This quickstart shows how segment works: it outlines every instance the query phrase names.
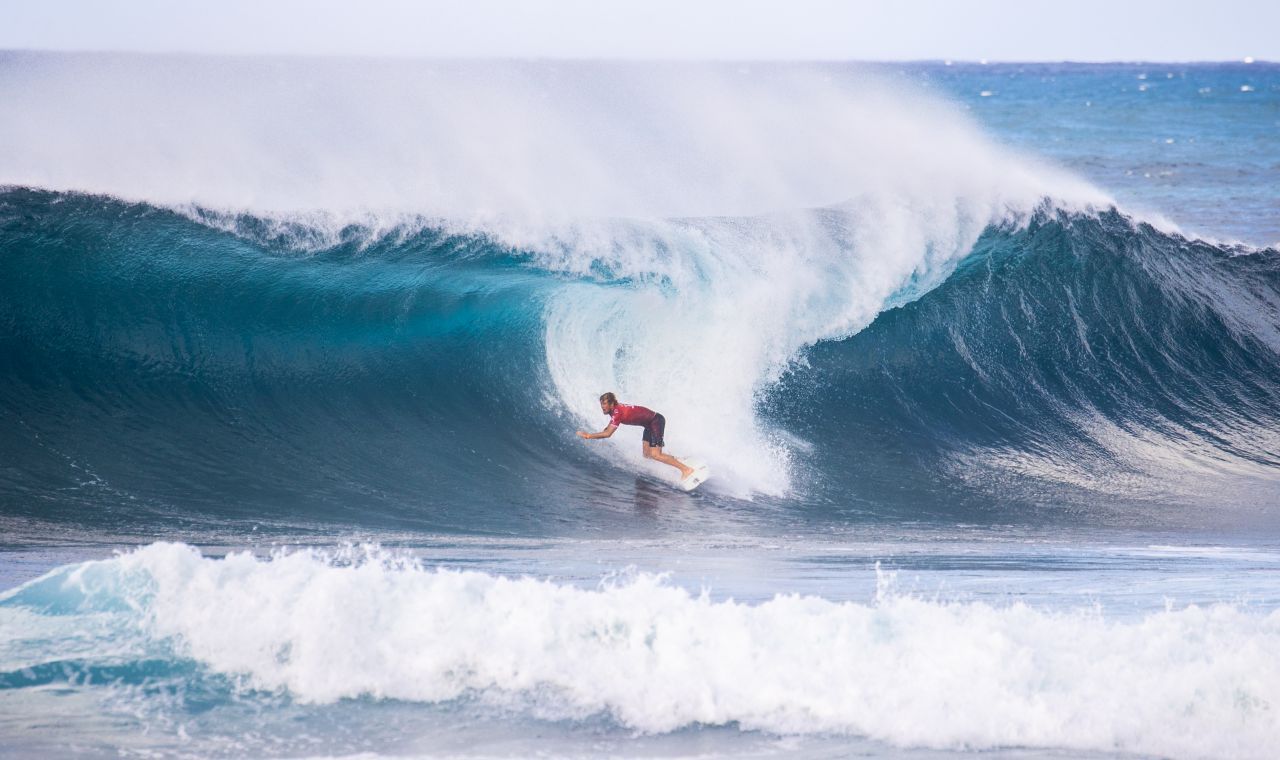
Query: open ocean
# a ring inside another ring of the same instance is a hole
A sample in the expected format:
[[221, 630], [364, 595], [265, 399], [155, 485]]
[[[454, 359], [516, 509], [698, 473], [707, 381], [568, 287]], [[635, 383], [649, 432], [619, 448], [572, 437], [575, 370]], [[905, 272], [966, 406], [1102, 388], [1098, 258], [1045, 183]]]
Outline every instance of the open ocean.
[[[0, 754], [15, 757], [711, 757], [1272, 758], [1280, 744], [1280, 64], [771, 64], [456, 62], [0, 53]], [[706, 460], [714, 478], [690, 495], [671, 486], [672, 470], [641, 459], [638, 427], [586, 443], [572, 433], [605, 425], [595, 399], [607, 390], [666, 415], [668, 452]]]

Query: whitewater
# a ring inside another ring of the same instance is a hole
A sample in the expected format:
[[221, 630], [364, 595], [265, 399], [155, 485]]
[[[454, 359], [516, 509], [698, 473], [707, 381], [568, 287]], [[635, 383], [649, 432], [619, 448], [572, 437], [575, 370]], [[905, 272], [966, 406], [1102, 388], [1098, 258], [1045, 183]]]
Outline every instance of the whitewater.
[[[0, 555], [0, 742], [19, 756], [161, 754], [205, 756], [848, 755], [931, 757], [978, 750], [1002, 756], [1266, 757], [1278, 741], [1280, 416], [1280, 140], [1272, 130], [1280, 73], [1273, 64], [904, 66], [400, 61], [12, 53], [0, 54]], [[572, 432], [604, 426], [595, 399], [607, 389], [666, 414], [669, 451], [706, 460], [717, 475], [694, 495], [676, 492], [625, 433], [587, 447]]]

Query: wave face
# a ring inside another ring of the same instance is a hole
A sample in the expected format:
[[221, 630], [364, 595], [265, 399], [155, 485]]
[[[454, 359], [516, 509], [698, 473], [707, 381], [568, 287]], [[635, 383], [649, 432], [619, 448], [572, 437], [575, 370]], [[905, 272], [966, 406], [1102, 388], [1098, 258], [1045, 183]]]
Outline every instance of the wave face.
[[766, 526], [912, 518], [1254, 525], [1277, 495], [1276, 410], [1280, 324], [1276, 254], [1194, 242], [1127, 217], [1089, 185], [994, 145], [958, 110], [864, 73], [794, 67], [363, 63], [6, 54], [0, 61], [0, 96], [15, 104], [0, 119], [0, 358], [0, 491], [7, 517], [67, 520], [152, 535], [159, 525], [205, 532], [236, 521], [293, 526], [338, 521], [448, 532], [539, 534], [577, 529], [671, 499], [628, 435], [586, 447], [572, 430], [603, 425], [594, 399], [606, 389], [665, 413], [672, 452], [705, 458], [717, 473], [703, 498], [725, 508], [679, 519]]
[[[113, 559], [67, 566], [0, 597], [0, 621], [15, 633], [0, 667], [0, 694], [56, 683], [75, 690], [106, 681], [103, 710], [127, 711], [140, 694], [163, 695], [181, 680], [174, 700], [196, 711], [218, 708], [228, 724], [254, 726], [256, 710], [283, 711], [363, 698], [443, 706], [487, 704], [547, 721], [581, 722], [597, 714], [638, 733], [667, 732], [690, 726], [734, 725], [746, 731], [867, 737], [897, 746], [947, 749], [1052, 748], [1187, 758], [1271, 756], [1280, 734], [1270, 706], [1280, 701], [1280, 617], [1232, 604], [1164, 609], [1131, 619], [1109, 619], [1096, 609], [1049, 612], [1026, 606], [932, 601], [896, 594], [886, 582], [871, 604], [787, 595], [752, 604], [693, 594], [644, 573], [588, 590], [541, 580], [426, 568], [384, 555], [293, 553], [260, 560], [245, 552], [213, 560], [184, 545], [156, 544]], [[161, 722], [154, 708], [140, 719]]]
[[[1023, 224], [994, 225], [942, 252], [934, 268], [892, 274], [899, 286], [845, 301], [838, 297], [874, 281], [862, 259], [839, 271], [855, 212], [815, 210], [798, 222], [766, 218], [690, 220], [654, 229], [629, 222], [610, 256], [575, 259], [577, 240], [552, 249], [516, 248], [487, 235], [418, 223], [380, 232], [353, 225], [310, 251], [298, 247], [318, 230], [257, 217], [174, 211], [90, 196], [13, 189], [0, 196], [3, 408], [6, 500], [19, 515], [64, 518], [106, 507], [114, 520], [303, 517], [403, 524], [445, 531], [533, 530], [531, 523], [633, 498], [595, 485], [648, 473], [632, 445], [584, 448], [571, 435], [573, 427], [602, 424], [589, 410], [600, 387], [649, 401], [669, 415], [673, 450], [702, 452], [726, 476], [711, 498], [749, 498], [796, 508], [767, 519], [932, 516], [1007, 519], [1080, 507], [1103, 519], [1196, 521], [1196, 511], [1179, 506], [1262, 508], [1276, 494], [1280, 268], [1274, 251], [1242, 255], [1160, 232], [1113, 212], [1093, 216], [1042, 209]], [[741, 272], [707, 269], [756, 240], [761, 252], [797, 228], [826, 235], [775, 269], [746, 257]], [[667, 274], [629, 270], [622, 257], [649, 246]]]
[[[549, 283], [482, 240], [426, 231], [373, 250], [353, 241], [307, 256], [288, 246], [249, 242], [160, 209], [93, 198], [14, 191], [4, 196], [4, 394], [7, 460], [21, 465], [7, 471], [7, 492], [16, 509], [40, 515], [92, 505], [114, 505], [143, 524], [178, 505], [225, 516], [299, 505], [318, 519], [354, 514], [376, 521], [380, 505], [394, 505], [399, 517], [424, 498], [439, 529], [469, 524], [463, 511], [479, 477], [489, 496], [518, 502], [533, 477], [554, 478], [553, 456], [565, 452], [560, 429], [549, 429], [542, 389], [547, 386], [538, 303]], [[242, 219], [247, 227], [267, 228], [261, 220]], [[51, 505], [40, 495], [64, 493]]]
[[769, 412], [808, 439], [823, 443], [816, 469], [831, 474], [828, 502], [841, 493], [869, 493], [873, 502], [957, 505], [946, 497], [973, 488], [990, 496], [983, 509], [1054, 502], [1135, 524], [1172, 517], [1194, 522], [1192, 506], [1234, 505], [1261, 518], [1275, 501], [1279, 460], [1275, 456], [1280, 345], [1280, 260], [1274, 250], [1246, 253], [1166, 234], [1114, 212], [1098, 215], [1040, 214], [1023, 229], [989, 228], [947, 283], [917, 301], [882, 314], [871, 327], [846, 341], [821, 344], [807, 354], [808, 362], [770, 394]]

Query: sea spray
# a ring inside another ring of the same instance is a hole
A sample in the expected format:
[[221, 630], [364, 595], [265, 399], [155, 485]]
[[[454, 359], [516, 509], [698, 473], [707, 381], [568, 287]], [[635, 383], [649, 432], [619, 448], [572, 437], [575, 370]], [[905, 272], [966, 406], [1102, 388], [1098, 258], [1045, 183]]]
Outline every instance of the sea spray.
[[11, 106], [0, 115], [0, 183], [110, 194], [160, 204], [186, 204], [259, 213], [406, 213], [520, 231], [537, 225], [606, 217], [647, 218], [764, 214], [829, 205], [868, 195], [898, 194], [904, 199], [955, 196], [955, 182], [1011, 201], [1050, 195], [1091, 202], [1104, 197], [1087, 184], [994, 145], [956, 106], [865, 67], [839, 72], [806, 65], [759, 67], [689, 63], [617, 63], [362, 61], [326, 59], [211, 59], [202, 57], [9, 53], [0, 64], [0, 93]]

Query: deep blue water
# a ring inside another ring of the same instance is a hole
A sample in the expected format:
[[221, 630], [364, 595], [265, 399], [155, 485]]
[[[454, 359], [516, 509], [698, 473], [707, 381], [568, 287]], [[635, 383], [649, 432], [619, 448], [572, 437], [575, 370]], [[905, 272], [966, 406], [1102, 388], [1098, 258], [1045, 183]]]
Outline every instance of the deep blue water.
[[[319, 62], [7, 54], [1, 58], [0, 247], [0, 632], [0, 740], [24, 755], [186, 752], [201, 756], [709, 754], [920, 755], [987, 749], [1005, 755], [1265, 756], [1277, 737], [1280, 518], [1280, 67], [1273, 64], [757, 66]], [[667, 414], [669, 451], [708, 460], [716, 476], [692, 495], [639, 456], [636, 430], [585, 445], [572, 432], [603, 426], [594, 398], [606, 389]]]
[[1277, 191], [1280, 186], [1280, 105], [1276, 100], [1276, 64], [1217, 63], [1213, 64], [960, 64], [906, 69], [902, 76], [920, 78], [966, 104], [971, 114], [1008, 144], [1050, 158], [1102, 185], [1122, 200], [1165, 215], [1190, 232], [1223, 240], [1239, 240], [1263, 246], [1279, 241]]

